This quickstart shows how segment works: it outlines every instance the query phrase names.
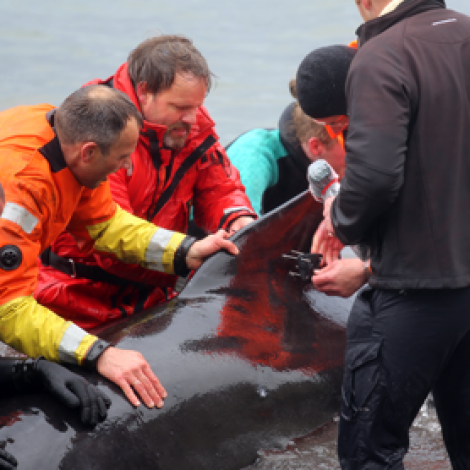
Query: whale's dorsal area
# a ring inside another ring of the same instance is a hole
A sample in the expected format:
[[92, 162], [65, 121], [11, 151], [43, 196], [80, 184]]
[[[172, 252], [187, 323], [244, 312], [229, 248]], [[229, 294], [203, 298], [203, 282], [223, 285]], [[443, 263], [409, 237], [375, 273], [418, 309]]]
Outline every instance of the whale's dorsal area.
[[289, 274], [295, 263], [281, 257], [292, 250], [309, 251], [312, 236], [322, 217], [322, 207], [306, 192], [231, 237], [241, 251], [237, 258], [225, 253], [216, 253], [197, 271], [178, 297], [163, 305], [98, 330], [100, 336], [121, 348], [138, 350], [143, 354], [169, 393], [162, 410], [131, 406], [117, 387], [96, 374], [74, 369], [104, 390], [113, 401], [107, 420], [92, 431], [81, 425], [77, 414], [64, 408], [50, 397], [42, 394], [18, 396], [0, 402], [0, 441], [6, 444], [5, 449], [18, 457], [20, 469], [66, 469], [237, 470], [255, 462], [258, 449], [284, 447], [292, 438], [304, 436], [326, 422], [338, 411], [345, 339], [345, 326], [352, 300], [328, 297], [315, 291], [311, 284]]

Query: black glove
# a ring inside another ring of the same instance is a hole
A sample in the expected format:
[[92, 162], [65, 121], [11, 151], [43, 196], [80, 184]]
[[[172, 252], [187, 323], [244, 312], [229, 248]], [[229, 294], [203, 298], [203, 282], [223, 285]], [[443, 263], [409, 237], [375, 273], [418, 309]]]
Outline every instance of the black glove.
[[81, 407], [81, 421], [85, 424], [93, 426], [107, 418], [107, 409], [111, 404], [111, 400], [101, 391], [82, 377], [55, 363], [47, 361], [43, 358], [39, 358], [35, 363], [35, 369], [37, 376], [36, 380], [47, 390], [62, 401], [65, 405], [71, 408]]
[[45, 389], [61, 400], [65, 405], [71, 408], [81, 408], [81, 419], [84, 424], [95, 425], [106, 418], [111, 401], [104, 393], [80, 376], [57, 364], [41, 358], [21, 360], [9, 358], [0, 358], [0, 395], [10, 395], [20, 392], [31, 392]]
[[15, 457], [11, 454], [4, 450], [0, 448], [0, 470], [13, 470], [17, 468], [18, 463]]

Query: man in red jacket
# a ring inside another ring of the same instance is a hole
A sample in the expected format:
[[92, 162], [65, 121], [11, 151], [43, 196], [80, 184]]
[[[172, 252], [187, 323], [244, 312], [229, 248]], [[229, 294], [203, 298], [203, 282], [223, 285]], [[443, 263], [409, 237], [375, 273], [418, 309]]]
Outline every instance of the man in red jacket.
[[[257, 217], [246, 195], [237, 170], [231, 164], [214, 130], [214, 123], [202, 104], [211, 86], [211, 73], [204, 58], [188, 39], [178, 36], [161, 36], [148, 39], [131, 52], [126, 63], [121, 66], [114, 75], [106, 80], [95, 80], [91, 83], [117, 88], [129, 96], [145, 118], [137, 147], [132, 156], [132, 168], [118, 171], [110, 177], [113, 199], [126, 211], [169, 230], [186, 233], [191, 209], [196, 224], [207, 232], [214, 232], [221, 227], [233, 234]], [[65, 318], [70, 319], [85, 329], [93, 328], [153, 306], [175, 296], [187, 279], [170, 274], [151, 272], [136, 265], [125, 265], [114, 256], [95, 252], [89, 256], [83, 255], [70, 235], [64, 232], [41, 258], [43, 262], [35, 295], [40, 302]]]

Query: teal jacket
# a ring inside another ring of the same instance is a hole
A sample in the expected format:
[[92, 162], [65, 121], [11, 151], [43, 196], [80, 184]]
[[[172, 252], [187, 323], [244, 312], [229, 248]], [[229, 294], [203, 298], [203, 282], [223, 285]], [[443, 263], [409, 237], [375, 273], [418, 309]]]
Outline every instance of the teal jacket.
[[245, 191], [253, 206], [259, 216], [266, 212], [263, 202], [266, 191], [270, 188], [276, 187], [279, 181], [279, 160], [288, 157], [288, 153], [279, 138], [279, 130], [253, 129], [240, 136], [228, 147], [226, 151], [233, 165], [239, 170], [242, 182], [245, 187]]
[[284, 111], [279, 122], [279, 130], [255, 129], [248, 131], [240, 136], [225, 149], [232, 163], [239, 171], [246, 193], [258, 215], [262, 215], [273, 210], [302, 192], [308, 188], [307, 177], [307, 171], [310, 161], [302, 149], [295, 133], [292, 121], [292, 113], [295, 103], [291, 103]]

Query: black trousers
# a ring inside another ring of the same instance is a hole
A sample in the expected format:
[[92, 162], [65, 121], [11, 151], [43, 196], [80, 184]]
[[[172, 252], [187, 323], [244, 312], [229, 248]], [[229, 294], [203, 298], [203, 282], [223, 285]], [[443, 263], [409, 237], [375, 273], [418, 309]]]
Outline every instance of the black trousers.
[[428, 393], [433, 392], [438, 417], [441, 423], [444, 441], [454, 469], [470, 469], [470, 288], [459, 289], [394, 291], [366, 288], [357, 297], [349, 319], [347, 332], [348, 336], [342, 394], [343, 399], [338, 442], [339, 459], [343, 470], [404, 469], [403, 460], [409, 445], [409, 429]]

